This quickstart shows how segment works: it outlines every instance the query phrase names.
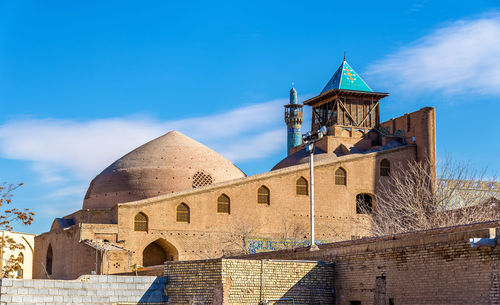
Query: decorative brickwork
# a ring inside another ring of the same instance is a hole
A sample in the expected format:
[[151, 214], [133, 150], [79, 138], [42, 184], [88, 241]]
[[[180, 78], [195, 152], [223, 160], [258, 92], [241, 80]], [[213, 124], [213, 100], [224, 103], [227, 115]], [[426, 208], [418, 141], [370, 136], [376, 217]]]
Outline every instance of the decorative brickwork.
[[201, 187], [204, 186], [209, 185], [213, 183], [213, 178], [208, 174], [202, 171], [199, 171], [195, 173], [192, 179], [193, 180], [192, 185], [193, 188]]

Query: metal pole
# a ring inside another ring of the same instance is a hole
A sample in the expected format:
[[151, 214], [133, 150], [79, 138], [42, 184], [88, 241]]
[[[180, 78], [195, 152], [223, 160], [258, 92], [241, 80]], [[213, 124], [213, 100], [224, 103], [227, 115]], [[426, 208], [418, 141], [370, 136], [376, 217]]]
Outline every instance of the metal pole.
[[95, 274], [98, 275], [98, 250], [96, 246], [96, 253], [95, 268]]
[[314, 219], [314, 143], [310, 143], [312, 144], [309, 144], [310, 164], [310, 223], [311, 243], [311, 249], [316, 249], [315, 240]]

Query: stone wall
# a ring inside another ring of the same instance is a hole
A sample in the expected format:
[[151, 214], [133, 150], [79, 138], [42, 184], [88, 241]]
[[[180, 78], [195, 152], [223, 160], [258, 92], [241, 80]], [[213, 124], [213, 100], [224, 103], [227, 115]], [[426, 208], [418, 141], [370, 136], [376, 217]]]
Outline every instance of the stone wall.
[[247, 259], [309, 259], [326, 260], [334, 264], [335, 274], [335, 290], [336, 304], [373, 304], [377, 305], [390, 304], [500, 304], [499, 262], [500, 256], [500, 246], [490, 247], [470, 247], [469, 238], [488, 238], [491, 232], [499, 232], [500, 221], [485, 223], [452, 227], [426, 231], [322, 245], [319, 251], [313, 251], [303, 248], [256, 254], [241, 257]]
[[257, 304], [262, 300], [269, 300], [272, 305], [279, 299], [279, 304], [292, 304], [292, 300], [297, 304], [333, 304], [333, 267], [325, 262], [308, 261], [254, 260], [213, 259], [215, 260], [170, 262], [165, 265], [165, 274], [169, 279], [165, 291], [170, 304]]
[[136, 304], [139, 302], [147, 304], [163, 304], [167, 301], [164, 295], [164, 288], [167, 280], [165, 277], [145, 276], [100, 276], [93, 275], [89, 276], [83, 276], [76, 280], [40, 280], [0, 279], [0, 304], [23, 304], [27, 305], [32, 304], [52, 304], [56, 305], [65, 304]]

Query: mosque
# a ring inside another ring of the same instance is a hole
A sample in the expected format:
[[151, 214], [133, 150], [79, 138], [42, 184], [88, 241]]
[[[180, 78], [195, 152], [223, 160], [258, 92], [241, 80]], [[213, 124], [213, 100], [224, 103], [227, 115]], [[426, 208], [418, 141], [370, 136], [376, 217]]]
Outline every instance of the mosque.
[[[35, 237], [33, 269], [33, 278], [72, 279], [84, 274], [113, 274], [130, 272], [134, 266], [148, 266], [161, 265], [164, 261], [207, 259], [241, 253], [259, 252], [276, 243], [300, 243], [309, 238], [309, 155], [301, 138], [302, 110], [304, 105], [312, 108], [312, 131], [325, 125], [327, 132], [314, 148], [315, 214], [316, 239], [324, 242], [359, 238], [367, 235], [360, 223], [368, 223], [370, 209], [376, 209], [375, 195], [379, 186], [389, 179], [392, 169], [409, 161], [428, 159], [435, 165], [435, 109], [428, 107], [380, 123], [380, 102], [390, 94], [373, 91], [344, 59], [342, 63], [319, 95], [299, 104], [296, 89], [290, 90], [290, 103], [284, 106], [288, 137], [288, 155], [267, 172], [248, 177], [236, 166], [215, 151], [176, 131], [172, 131], [133, 150], [110, 165], [91, 181], [83, 202], [82, 209], [63, 217], [55, 219], [49, 231]], [[370, 208], [361, 210], [361, 204]]]

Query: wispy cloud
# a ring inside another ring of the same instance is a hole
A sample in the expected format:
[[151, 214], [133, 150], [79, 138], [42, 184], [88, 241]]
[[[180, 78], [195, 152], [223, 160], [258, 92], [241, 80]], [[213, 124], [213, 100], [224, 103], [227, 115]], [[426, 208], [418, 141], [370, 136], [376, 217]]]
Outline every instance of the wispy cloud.
[[62, 180], [64, 175], [69, 174], [78, 179], [90, 179], [112, 162], [133, 149], [171, 130], [178, 130], [221, 153], [232, 161], [241, 161], [269, 156], [283, 148], [285, 137], [282, 120], [282, 107], [286, 100], [275, 100], [270, 102], [234, 109], [224, 113], [187, 119], [160, 122], [149, 118], [125, 117], [85, 121], [69, 120], [40, 119], [16, 120], [0, 125], [0, 156], [4, 158], [29, 161], [33, 162], [33, 169], [40, 174], [40, 178], [46, 182], [57, 182]]
[[382, 85], [395, 90], [399, 89], [417, 92], [432, 91], [446, 94], [471, 93], [489, 95], [500, 95], [500, 14], [491, 14], [485, 17], [468, 20], [462, 20], [437, 29], [407, 47], [401, 49], [370, 66], [367, 73], [373, 75]]

